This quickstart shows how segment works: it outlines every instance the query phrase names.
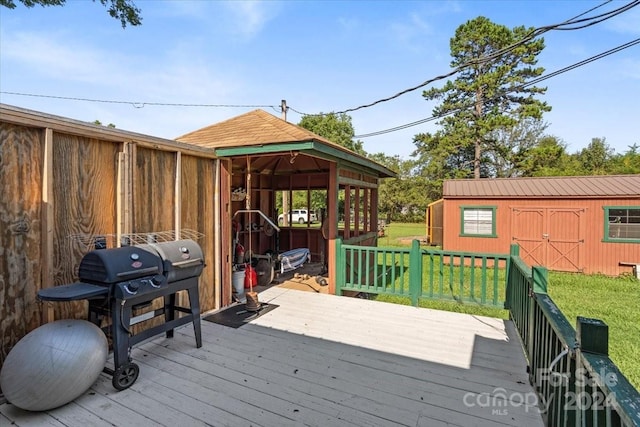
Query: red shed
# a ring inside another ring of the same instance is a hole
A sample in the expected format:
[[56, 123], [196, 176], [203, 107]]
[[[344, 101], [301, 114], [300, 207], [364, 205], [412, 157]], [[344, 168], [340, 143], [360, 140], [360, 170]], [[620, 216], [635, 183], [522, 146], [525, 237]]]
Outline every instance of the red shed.
[[640, 268], [640, 175], [619, 175], [611, 176], [556, 177], [464, 180], [448, 180], [443, 183], [443, 250], [455, 251], [505, 253], [513, 242], [519, 244], [521, 257], [530, 265], [542, 265], [551, 270], [615, 275], [632, 272], [638, 276]]

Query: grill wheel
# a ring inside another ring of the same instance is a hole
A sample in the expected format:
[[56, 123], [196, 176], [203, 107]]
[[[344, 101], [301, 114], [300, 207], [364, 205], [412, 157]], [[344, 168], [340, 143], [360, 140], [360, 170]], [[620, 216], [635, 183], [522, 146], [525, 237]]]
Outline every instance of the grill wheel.
[[122, 365], [114, 371], [112, 380], [112, 384], [114, 388], [120, 391], [128, 388], [137, 380], [139, 373], [139, 366], [134, 363], [130, 362]]

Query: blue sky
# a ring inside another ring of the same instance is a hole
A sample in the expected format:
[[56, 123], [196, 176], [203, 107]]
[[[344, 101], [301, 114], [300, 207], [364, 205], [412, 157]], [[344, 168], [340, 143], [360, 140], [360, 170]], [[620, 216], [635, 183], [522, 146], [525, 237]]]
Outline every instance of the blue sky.
[[[0, 102], [81, 120], [114, 123], [118, 128], [171, 139], [259, 107], [280, 117], [279, 104], [284, 98], [290, 107], [288, 121], [298, 123], [302, 113], [340, 111], [388, 97], [450, 70], [449, 41], [458, 26], [480, 15], [502, 25], [535, 27], [560, 23], [604, 2], [600, 1], [556, 0], [516, 1], [268, 1], [264, 2], [180, 1], [136, 1], [142, 12], [142, 26], [122, 28], [99, 2], [71, 0], [64, 7], [0, 9], [0, 91], [137, 103], [243, 105], [249, 107], [184, 107], [102, 103], [0, 94]], [[540, 83], [549, 88], [544, 98], [554, 109], [544, 117], [549, 124], [548, 133], [563, 139], [571, 153], [583, 148], [595, 137], [604, 137], [619, 154], [640, 141], [640, 44]], [[546, 46], [537, 63], [550, 73], [640, 37], [640, 6], [630, 11], [589, 28], [573, 31], [554, 31], [544, 34]], [[423, 100], [420, 89], [383, 104], [350, 113], [357, 134], [376, 132], [430, 117], [434, 103]], [[438, 129], [434, 121], [403, 130], [363, 139], [365, 151], [408, 158], [414, 149], [413, 135]], [[591, 14], [600, 13], [622, 6], [629, 1], [611, 1]]]

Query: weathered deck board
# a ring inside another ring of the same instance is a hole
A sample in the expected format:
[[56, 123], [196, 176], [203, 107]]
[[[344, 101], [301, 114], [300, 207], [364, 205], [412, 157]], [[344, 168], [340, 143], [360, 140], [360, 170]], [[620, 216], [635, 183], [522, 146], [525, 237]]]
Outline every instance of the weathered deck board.
[[[177, 330], [172, 340], [159, 336], [137, 346], [132, 352], [133, 361], [140, 365], [140, 378], [128, 389], [117, 393], [111, 386], [111, 378], [103, 374], [89, 391], [68, 405], [45, 413], [27, 413], [7, 404], [0, 405], [0, 415], [19, 426], [49, 425], [54, 426], [146, 425], [189, 426], [287, 426], [291, 425], [332, 426], [543, 426], [536, 408], [509, 405], [501, 395], [532, 393], [525, 371], [525, 363], [519, 343], [510, 323], [500, 320], [299, 291], [274, 287], [260, 294], [260, 301], [280, 305], [238, 330], [203, 321], [203, 348], [196, 349], [192, 326], [188, 325]], [[473, 403], [478, 395], [496, 398], [497, 408], [465, 404], [465, 398]]]

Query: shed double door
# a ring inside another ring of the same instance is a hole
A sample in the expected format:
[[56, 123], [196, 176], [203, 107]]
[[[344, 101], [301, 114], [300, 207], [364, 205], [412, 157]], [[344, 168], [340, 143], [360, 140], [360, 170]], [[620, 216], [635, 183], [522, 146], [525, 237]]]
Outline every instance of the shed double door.
[[573, 272], [580, 272], [584, 270], [582, 253], [584, 245], [584, 208], [519, 208], [512, 208], [512, 242], [520, 245], [520, 256], [527, 264], [532, 266], [539, 265], [544, 266], [551, 270]]

